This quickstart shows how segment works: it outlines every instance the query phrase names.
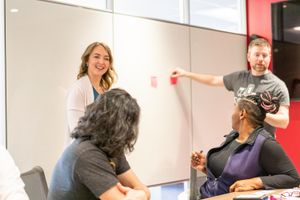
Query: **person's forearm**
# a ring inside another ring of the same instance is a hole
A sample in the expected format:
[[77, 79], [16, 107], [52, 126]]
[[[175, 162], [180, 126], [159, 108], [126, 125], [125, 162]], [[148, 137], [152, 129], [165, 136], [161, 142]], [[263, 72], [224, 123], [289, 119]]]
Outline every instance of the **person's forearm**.
[[290, 175], [281, 174], [277, 175], [261, 177], [261, 179], [263, 183], [265, 189], [275, 189], [286, 188], [290, 188], [297, 187], [299, 184], [299, 177], [297, 177], [297, 174], [293, 176], [291, 175]]
[[223, 86], [223, 80], [222, 76], [217, 76], [206, 74], [199, 74], [191, 72], [186, 72], [185, 75], [185, 77], [187, 77], [191, 79], [200, 83], [212, 86]]
[[128, 192], [123, 200], [149, 200], [149, 197], [148, 199], [144, 191], [142, 190], [135, 190], [133, 189], [129, 191]]
[[150, 195], [150, 190], [145, 186], [142, 186], [138, 187], [132, 188], [138, 190], [143, 190], [146, 194], [148, 200], [150, 200], [151, 194]]
[[125, 172], [119, 175], [118, 174], [118, 178], [121, 184], [125, 186], [129, 187], [133, 189], [139, 190], [143, 190], [146, 194], [147, 195], [147, 199], [150, 199], [150, 192], [146, 185], [145, 185], [142, 183], [141, 182], [132, 170], [133, 169], [130, 169]]
[[267, 113], [265, 120], [265, 122], [275, 127], [282, 128], [286, 129], [289, 123], [289, 117], [283, 114], [273, 114]]

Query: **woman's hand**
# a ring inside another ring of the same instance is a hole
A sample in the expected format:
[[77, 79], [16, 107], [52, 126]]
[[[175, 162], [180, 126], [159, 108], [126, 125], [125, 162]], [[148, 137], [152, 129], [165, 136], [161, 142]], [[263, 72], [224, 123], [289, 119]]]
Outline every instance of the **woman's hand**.
[[202, 152], [202, 151], [199, 152], [193, 151], [191, 157], [191, 166], [195, 169], [200, 171], [204, 173], [206, 173], [206, 157]]
[[125, 195], [125, 199], [123, 200], [147, 200], [147, 198], [146, 193], [142, 190], [138, 190], [132, 189], [128, 187], [123, 186], [119, 183], [118, 182], [117, 186], [120, 191]]
[[259, 189], [263, 188], [263, 184], [260, 178], [256, 177], [258, 178], [254, 178], [242, 180], [237, 181], [233, 184], [230, 186], [229, 191], [232, 192], [236, 192], [247, 191]]

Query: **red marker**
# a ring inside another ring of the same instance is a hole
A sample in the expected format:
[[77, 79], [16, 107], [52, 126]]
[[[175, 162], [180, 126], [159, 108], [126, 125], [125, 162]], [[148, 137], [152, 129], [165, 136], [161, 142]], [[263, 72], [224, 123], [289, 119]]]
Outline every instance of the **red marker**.
[[151, 85], [153, 88], [157, 88], [157, 77], [155, 76], [151, 76]]
[[170, 79], [170, 83], [171, 85], [175, 85], [177, 82], [177, 77], [172, 77], [171, 75]]

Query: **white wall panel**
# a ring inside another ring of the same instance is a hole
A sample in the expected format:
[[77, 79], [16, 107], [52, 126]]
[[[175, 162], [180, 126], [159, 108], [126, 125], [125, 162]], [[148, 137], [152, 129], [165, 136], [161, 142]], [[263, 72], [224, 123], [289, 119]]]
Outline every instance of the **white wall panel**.
[[[189, 178], [189, 157], [191, 149], [191, 90], [189, 81], [182, 79], [175, 85], [170, 85], [170, 74], [172, 69], [179, 66], [189, 70], [189, 29], [185, 26], [138, 18], [115, 15], [114, 22], [114, 37], [116, 64], [115, 63], [119, 76], [118, 85], [124, 88], [137, 98], [142, 110], [140, 128], [140, 135], [136, 146], [136, 150], [129, 156], [132, 166], [138, 175], [147, 184], [155, 184], [181, 180]], [[151, 86], [151, 76], [157, 77], [157, 88]]]
[[[45, 170], [48, 180], [50, 180], [52, 170], [59, 156], [63, 149], [65, 138], [67, 134], [66, 109], [66, 97], [67, 91], [73, 81], [75, 81], [81, 60], [81, 56], [87, 45], [95, 41], [104, 41], [112, 47], [112, 17], [110, 13], [105, 13], [74, 7], [31, 0], [8, 0], [7, 5], [7, 92], [7, 133], [8, 149], [13, 156], [21, 171], [26, 171], [36, 165], [42, 166]], [[20, 12], [14, 13], [8, 12], [12, 8], [18, 8]]]
[[[227, 91], [225, 87], [215, 87], [203, 85], [196, 82], [192, 82], [192, 93], [193, 135], [193, 150], [204, 150], [205, 154], [210, 148], [218, 146], [224, 140], [223, 136], [231, 131], [231, 115], [233, 108], [233, 93]], [[247, 68], [246, 51], [246, 36], [195, 28], [191, 28], [191, 71], [199, 73], [202, 73], [218, 75], [224, 75], [239, 70], [243, 70]]]

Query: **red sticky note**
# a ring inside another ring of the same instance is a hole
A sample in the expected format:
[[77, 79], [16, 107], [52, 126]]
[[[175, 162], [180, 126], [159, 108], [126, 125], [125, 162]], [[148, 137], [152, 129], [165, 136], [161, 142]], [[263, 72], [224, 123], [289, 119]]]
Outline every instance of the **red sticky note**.
[[170, 83], [171, 85], [175, 85], [177, 82], [177, 77], [172, 77], [171, 75], [170, 79]]
[[157, 77], [155, 76], [151, 76], [151, 85], [153, 88], [157, 88]]

